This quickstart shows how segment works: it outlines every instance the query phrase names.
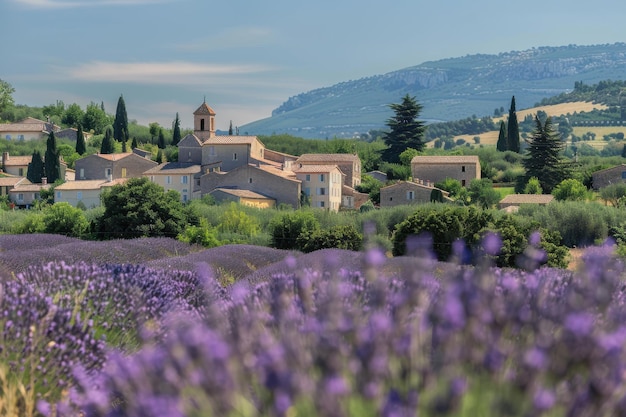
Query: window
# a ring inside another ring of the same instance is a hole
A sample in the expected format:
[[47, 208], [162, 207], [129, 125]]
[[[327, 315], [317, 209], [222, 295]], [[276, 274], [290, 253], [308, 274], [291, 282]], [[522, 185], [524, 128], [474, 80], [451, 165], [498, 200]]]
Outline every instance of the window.
[[252, 181], [252, 177], [249, 178], [249, 182], [251, 185]]
[[171, 184], [171, 176], [167, 175], [169, 176], [166, 176], [166, 184]]
[[23, 134], [19, 134], [18, 136], [18, 140], [23, 141], [24, 141], [25, 137]]
[[202, 119], [200, 121], [200, 130], [203, 131], [205, 130], [205, 121], [206, 120]]
[[23, 201], [24, 199], [24, 194], [22, 193], [18, 193], [18, 198], [17, 196], [18, 201]]
[[121, 174], [122, 178], [126, 178], [127, 174], [127, 170], [126, 168], [122, 168], [121, 170]]
[[621, 178], [624, 179], [626, 179], [626, 171], [623, 171], [621, 174]]
[[414, 198], [414, 191], [407, 191], [407, 200], [413, 200]]
[[40, 193], [36, 192], [35, 194], [34, 192], [34, 198], [35, 200], [39, 200], [40, 198]]
[[24, 168], [19, 168], [18, 171], [18, 175], [20, 176], [24, 176]]
[[11, 140], [11, 135], [9, 134], [7, 134], [6, 137], [7, 140]]
[[460, 167], [463, 168], [461, 170], [462, 172], [466, 172], [466, 167], [464, 166]]
[[462, 180], [462, 186], [465, 187], [466, 185], [466, 180]]
[[233, 160], [237, 160], [238, 158], [237, 157], [237, 153], [233, 153]]
[[84, 179], [85, 177], [84, 168], [80, 168], [79, 173], [79, 177], [80, 179]]
[[82, 191], [77, 191], [77, 200], [80, 200], [78, 201], [82, 200], [83, 196]]
[[62, 194], [62, 192], [60, 191], [56, 191], [56, 198], [59, 199], [61, 198]]
[[323, 208], [325, 207], [325, 203], [324, 201], [320, 201], [319, 203], [319, 207]]
[[209, 154], [210, 156], [214, 156], [216, 155], [215, 152], [215, 147], [213, 146], [209, 146]]
[[108, 178], [112, 176], [112, 169], [110, 168], [106, 168], [105, 173], [106, 177]]
[[188, 176], [182, 176], [181, 179], [181, 183], [184, 184], [188, 184]]
[[311, 179], [311, 178], [310, 174], [306, 174], [305, 179], [306, 181], [310, 181]]
[[317, 188], [317, 195], [326, 195], [326, 189], [324, 188]]
[[187, 202], [187, 195], [185, 194], [183, 194], [182, 198], [183, 196], [183, 202]]
[[324, 182], [324, 174], [320, 174], [319, 176], [319, 180], [320, 182]]

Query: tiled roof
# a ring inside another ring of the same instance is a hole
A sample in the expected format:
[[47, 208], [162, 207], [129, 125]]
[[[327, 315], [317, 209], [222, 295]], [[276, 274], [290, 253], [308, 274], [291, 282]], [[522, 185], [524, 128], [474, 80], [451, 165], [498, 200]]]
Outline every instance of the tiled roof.
[[470, 164], [479, 163], [479, 158], [475, 155], [448, 155], [444, 156], [416, 156], [411, 159], [411, 164], [458, 164], [463, 163]]
[[31, 161], [32, 160], [32, 156], [9, 156], [8, 160], [4, 161], [5, 166], [23, 166], [28, 165]]
[[102, 188], [100, 187], [111, 186], [121, 184], [127, 181], [127, 178], [121, 178], [110, 181], [104, 180], [84, 180], [68, 181], [64, 183], [57, 186], [55, 190], [67, 191], [72, 190], [94, 190]]
[[554, 200], [554, 196], [550, 194], [509, 194], [503, 198], [500, 202], [500, 204], [547, 204]]
[[20, 182], [25, 181], [28, 183], [31, 183], [24, 178], [26, 177], [13, 176], [11, 177], [0, 177], [0, 187], [13, 186], [17, 186]]
[[258, 165], [260, 166], [253, 165], [254, 167], [264, 171], [272, 175], [275, 175], [289, 180], [301, 182], [297, 180], [293, 172], [283, 170], [277, 167], [270, 165]]
[[315, 162], [313, 163], [324, 162], [351, 162], [355, 161], [359, 159], [357, 155], [352, 154], [332, 153], [326, 154], [304, 154], [297, 158], [297, 162], [302, 163]]
[[9, 191], [10, 193], [31, 192], [39, 192], [43, 189], [47, 189], [50, 188], [51, 184], [35, 184], [29, 183], [27, 184], [21, 184]]
[[124, 153], [103, 154], [98, 153], [94, 155], [103, 159], [109, 160], [112, 161], [117, 161], [134, 154], [131, 152], [128, 152]]
[[204, 101], [196, 111], [192, 114], [197, 115], [214, 115], [216, 114], [214, 110], [205, 102]]
[[46, 123], [39, 124], [31, 123], [14, 123], [8, 124], [2, 123], [4, 124], [0, 124], [0, 132], [39, 132], [46, 133]]
[[301, 167], [293, 168], [294, 173], [328, 173], [336, 169], [338, 169], [341, 173], [341, 171], [337, 165], [332, 165], [329, 164], [325, 165], [305, 165]]
[[209, 138], [203, 142], [204, 146], [216, 144], [251, 144], [254, 142], [259, 142], [257, 136], [246, 136], [224, 135], [214, 136]]
[[[397, 181], [399, 182], [382, 187], [381, 188], [381, 189], [385, 189], [394, 188], [401, 186], [407, 186], [405, 185], [411, 186], [417, 188], [432, 190], [436, 188], [436, 187], [429, 185], [419, 183], [412, 181]], [[447, 194], [448, 193], [444, 191], [444, 193], [446, 193]]]
[[196, 142], [200, 147], [202, 144], [202, 142], [196, 135], [192, 134], [188, 134], [180, 140], [179, 144], [184, 142], [187, 141], [192, 140]]
[[217, 188], [211, 192], [215, 191], [219, 191], [233, 195], [239, 197], [245, 198], [266, 199], [271, 198], [255, 192], [253, 191], [241, 189], [219, 188]]
[[148, 170], [144, 172], [144, 175], [156, 175], [160, 174], [164, 175], [179, 174], [195, 174], [201, 172], [201, 166], [195, 164], [176, 162], [167, 162], [159, 165]]

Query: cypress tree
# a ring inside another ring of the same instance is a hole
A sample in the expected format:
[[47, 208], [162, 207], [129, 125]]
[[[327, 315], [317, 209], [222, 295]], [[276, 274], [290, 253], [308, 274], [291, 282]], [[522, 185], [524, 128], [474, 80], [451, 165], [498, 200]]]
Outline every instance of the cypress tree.
[[41, 154], [38, 150], [34, 150], [32, 156], [31, 161], [28, 166], [27, 179], [32, 183], [41, 183], [44, 175], [44, 162], [42, 158]]
[[159, 149], [158, 150], [155, 160], [158, 164], [161, 164], [163, 162], [163, 158], [162, 151], [163, 150]]
[[162, 129], [159, 130], [158, 141], [158, 148], [161, 149], [165, 149], [165, 147], [166, 147], [164, 134]]
[[137, 137], [133, 137], [131, 145], [131, 148], [134, 149], [138, 148], [138, 144], [136, 138]]
[[61, 172], [59, 154], [57, 147], [56, 139], [53, 131], [51, 131], [48, 136], [44, 164], [44, 171], [47, 178], [48, 183], [53, 183], [61, 177]]
[[523, 162], [526, 173], [525, 177], [527, 181], [532, 177], [536, 177], [539, 181], [542, 190], [547, 193], [551, 193], [554, 188], [562, 181], [568, 178], [570, 173], [570, 166], [562, 159], [561, 154], [564, 144], [561, 140], [559, 133], [555, 131], [550, 117], [547, 118], [543, 125], [538, 116], [535, 116], [535, 122], [536, 126], [528, 142], [527, 154]]
[[232, 120], [230, 121], [229, 132], [229, 136], [232, 136], [233, 135], [233, 131]]
[[122, 152], [125, 153], [127, 152], [127, 142], [128, 141], [124, 140], [122, 142]]
[[128, 119], [124, 100], [122, 94], [118, 100], [115, 118], [113, 126], [113, 135], [114, 139], [118, 141], [122, 141], [127, 140], [128, 124]]
[[177, 146], [181, 139], [180, 122], [179, 115], [177, 111], [176, 116], [173, 128], [173, 135], [172, 144], [173, 146]]
[[508, 150], [520, 153], [520, 139], [518, 122], [516, 112], [515, 98], [513, 95], [511, 102], [511, 106], [509, 112], [507, 127], [507, 145]]
[[394, 103], [389, 106], [394, 112], [394, 116], [387, 120], [386, 124], [390, 128], [389, 132], [385, 133], [384, 138], [387, 149], [383, 150], [381, 157], [383, 161], [393, 163], [400, 163], [400, 154], [408, 148], [412, 148], [420, 152], [424, 149], [425, 145], [423, 140], [425, 131], [425, 126], [424, 122], [417, 120], [423, 107], [412, 97], [406, 94], [403, 98], [401, 103]]
[[504, 151], [508, 150], [508, 145], [506, 135], [506, 129], [504, 121], [500, 121], [500, 129], [497, 144], [497, 150], [500, 151]]
[[77, 131], [76, 151], [79, 155], [83, 155], [86, 151], [86, 145], [83, 131], [82, 126], [81, 124], [78, 124]]
[[106, 129], [104, 137], [101, 146], [100, 153], [103, 154], [110, 154], [114, 153], [113, 133], [113, 129], [110, 125]]

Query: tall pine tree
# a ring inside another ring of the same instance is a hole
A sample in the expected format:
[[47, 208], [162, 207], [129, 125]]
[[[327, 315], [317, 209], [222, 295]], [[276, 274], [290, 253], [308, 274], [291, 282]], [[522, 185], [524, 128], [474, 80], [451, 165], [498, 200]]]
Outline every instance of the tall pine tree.
[[497, 142], [497, 150], [500, 151], [504, 151], [508, 150], [508, 147], [506, 135], [506, 129], [504, 121], [500, 121], [500, 127], [499, 134]]
[[516, 111], [515, 97], [513, 95], [511, 102], [511, 106], [509, 110], [508, 120], [507, 127], [507, 146], [508, 150], [519, 153], [520, 151], [520, 139], [518, 122], [517, 118]]
[[83, 155], [86, 151], [86, 144], [83, 131], [82, 126], [81, 124], [78, 124], [77, 131], [77, 135], [76, 146], [75, 150], [79, 155]]
[[53, 183], [61, 178], [60, 156], [57, 148], [57, 144], [55, 136], [53, 131], [51, 131], [48, 136], [44, 164], [44, 170], [48, 183]]
[[159, 130], [158, 141], [158, 148], [163, 149], [165, 149], [166, 145], [165, 140], [163, 129], [161, 129]]
[[177, 111], [173, 127], [173, 133], [172, 144], [173, 146], [177, 146], [181, 139], [180, 122], [179, 115]]
[[42, 182], [42, 177], [45, 175], [44, 170], [44, 162], [40, 152], [38, 150], [34, 150], [32, 156], [31, 161], [28, 165], [27, 178], [30, 182], [34, 184]]
[[105, 133], [104, 137], [102, 141], [100, 152], [102, 154], [113, 154], [115, 149], [114, 146], [113, 132], [113, 128], [110, 126], [108, 126], [105, 131]]
[[425, 145], [424, 140], [425, 126], [424, 122], [417, 120], [423, 107], [417, 102], [415, 98], [406, 94], [403, 98], [401, 103], [394, 103], [389, 106], [394, 112], [394, 116], [387, 120], [386, 124], [391, 130], [384, 135], [384, 140], [387, 147], [382, 153], [381, 157], [383, 161], [394, 163], [400, 163], [400, 154], [408, 148], [412, 148], [420, 152], [424, 149]]
[[115, 118], [113, 125], [113, 136], [115, 140], [120, 141], [124, 141], [128, 139], [127, 135], [128, 129], [128, 120], [125, 103], [122, 94], [118, 100]]
[[555, 129], [549, 116], [543, 124], [537, 115], [535, 117], [535, 128], [528, 142], [527, 154], [523, 160], [523, 164], [526, 171], [525, 179], [527, 183], [532, 177], [536, 177], [539, 181], [542, 190], [547, 193], [551, 193], [554, 188], [562, 181], [570, 176], [570, 166], [562, 157], [562, 151], [565, 144], [561, 140], [559, 133]]

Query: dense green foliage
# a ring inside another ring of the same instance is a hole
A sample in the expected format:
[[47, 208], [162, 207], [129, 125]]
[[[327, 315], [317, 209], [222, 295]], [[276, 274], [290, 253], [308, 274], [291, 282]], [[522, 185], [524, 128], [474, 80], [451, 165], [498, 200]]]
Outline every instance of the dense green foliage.
[[177, 146], [181, 139], [180, 120], [178, 112], [177, 111], [176, 116], [173, 125], [172, 142], [172, 146]]
[[57, 147], [57, 142], [55, 137], [54, 132], [50, 132], [47, 139], [44, 163], [44, 171], [48, 182], [51, 183], [64, 178], [61, 178], [61, 168], [59, 154]]
[[520, 136], [517, 116], [516, 111], [516, 107], [515, 98], [513, 95], [511, 102], [507, 123], [507, 134], [506, 138], [507, 144], [507, 150], [512, 151], [518, 153], [520, 152]]
[[485, 117], [479, 118], [475, 116], [471, 116], [460, 120], [434, 123], [428, 125], [425, 135], [427, 142], [438, 138], [453, 137], [464, 135], [476, 135], [497, 129], [491, 117]]
[[72, 207], [68, 202], [60, 202], [47, 207], [44, 211], [43, 215], [44, 233], [58, 234], [80, 238], [84, 237], [89, 228], [89, 225], [83, 212], [78, 208]]
[[109, 126], [109, 127], [106, 128], [105, 132], [104, 137], [101, 144], [100, 151], [101, 154], [110, 154], [115, 153], [115, 150], [113, 134], [113, 128]]
[[589, 194], [587, 189], [583, 183], [578, 180], [569, 178], [571, 179], [566, 179], [559, 183], [556, 187], [552, 192], [556, 200], [561, 201], [584, 201], [588, 198]]
[[527, 151], [523, 164], [526, 170], [526, 180], [532, 177], [538, 178], [542, 189], [546, 192], [550, 193], [560, 182], [569, 177], [570, 173], [570, 167], [568, 163], [564, 161], [561, 154], [564, 144], [561, 140], [559, 134], [555, 132], [551, 119], [549, 116], [543, 124], [539, 118], [535, 116], [535, 121], [536, 125], [535, 130], [529, 139]]
[[122, 185], [115, 185], [102, 193], [104, 212], [95, 225], [95, 231], [97, 239], [108, 239], [148, 237], [175, 237], [183, 233], [188, 224], [194, 225], [198, 223], [198, 218], [192, 211], [181, 203], [179, 194], [172, 190], [165, 192], [163, 188], [145, 178], [132, 178]]
[[497, 150], [503, 152], [507, 150], [508, 150], [508, 145], [506, 135], [506, 126], [503, 120], [502, 122], [501, 120], [498, 138], [496, 146]]
[[403, 98], [401, 103], [394, 103], [389, 106], [394, 111], [394, 115], [385, 122], [391, 131], [385, 133], [383, 140], [388, 147], [382, 152], [381, 159], [386, 162], [395, 163], [400, 163], [399, 155], [408, 148], [412, 148], [420, 152], [425, 148], [424, 134], [426, 128], [424, 123], [418, 119], [423, 106], [417, 102], [415, 98], [407, 94]]
[[332, 248], [336, 248], [357, 251], [362, 249], [363, 241], [363, 235], [352, 225], [339, 225], [326, 229], [317, 229], [310, 231], [306, 231], [300, 234], [297, 239], [297, 248], [303, 252], [307, 253], [322, 249]]
[[122, 94], [118, 100], [115, 117], [113, 124], [113, 135], [114, 139], [118, 141], [123, 142], [127, 141], [129, 137], [128, 132], [128, 120], [125, 103], [123, 96]]
[[26, 177], [32, 183], [42, 183], [42, 178], [45, 174], [44, 167], [44, 162], [40, 152], [38, 150], [34, 150], [31, 159], [31, 161], [28, 166], [28, 169]]
[[[440, 261], [447, 261], [454, 257], [464, 262], [471, 261], [465, 258], [489, 231], [498, 234], [502, 242], [502, 247], [495, 256], [497, 266], [514, 267], [524, 254], [530, 235], [539, 229], [539, 225], [525, 218], [477, 208], [445, 205], [425, 205], [419, 207], [412, 215], [397, 225], [392, 237], [394, 255], [414, 254], [428, 244], [422, 242], [426, 238]], [[565, 268], [567, 260], [567, 250], [560, 242], [559, 233], [540, 230], [542, 248], [549, 253], [545, 261], [548, 265]]]
[[296, 211], [294, 212], [287, 212], [281, 215], [277, 218], [273, 220], [269, 227], [271, 235], [271, 246], [280, 249], [294, 249], [299, 236], [304, 233], [310, 233], [319, 228], [319, 222], [315, 217], [311, 211]]
[[13, 105], [14, 101], [12, 94], [16, 91], [7, 81], [0, 79], [0, 113], [4, 111], [6, 107]]

